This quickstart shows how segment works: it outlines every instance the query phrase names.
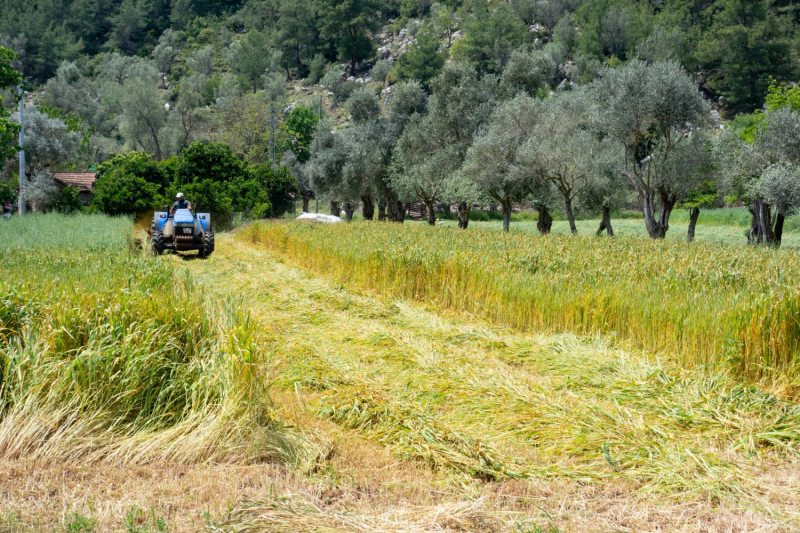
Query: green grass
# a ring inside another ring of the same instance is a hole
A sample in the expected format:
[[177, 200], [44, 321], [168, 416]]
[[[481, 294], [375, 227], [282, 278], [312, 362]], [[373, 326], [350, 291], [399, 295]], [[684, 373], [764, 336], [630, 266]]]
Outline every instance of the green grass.
[[[695, 238], [697, 242], [717, 243], [743, 246], [747, 244], [747, 235], [750, 225], [750, 212], [745, 208], [725, 208], [727, 209], [702, 210], [698, 221]], [[612, 223], [616, 237], [647, 237], [647, 232], [640, 212], [625, 211], [612, 215]], [[685, 240], [688, 227], [688, 211], [677, 210], [672, 214], [667, 240]], [[538, 234], [534, 213], [514, 213], [510, 227], [511, 232]], [[783, 237], [782, 248], [800, 248], [800, 217], [791, 217], [787, 220]], [[480, 220], [470, 221], [470, 229], [502, 230], [502, 219], [499, 213], [495, 213], [490, 216], [482, 216]], [[576, 223], [579, 234], [593, 236], [598, 228], [599, 220], [591, 219], [578, 219]], [[559, 235], [568, 235], [570, 231], [568, 223], [564, 220], [554, 220], [552, 232]], [[457, 227], [457, 222], [452, 219], [444, 219], [441, 224], [447, 227]], [[490, 212], [478, 212], [487, 215]]]
[[551, 235], [546, 237], [474, 229], [464, 232], [445, 227], [380, 224], [320, 225], [259, 223], [237, 233], [243, 241], [260, 242], [286, 254], [303, 265], [343, 281], [484, 316], [500, 323], [524, 329], [613, 334], [653, 351], [674, 354], [686, 364], [720, 364], [733, 366], [739, 372], [754, 379], [797, 379], [800, 338], [800, 297], [795, 280], [800, 279], [800, 251], [727, 246], [698, 242], [691, 245], [677, 240], [656, 241], [634, 238], [605, 239]]
[[240, 310], [235, 299], [217, 301], [206, 296], [188, 275], [127, 246], [125, 235], [132, 222], [95, 216], [73, 218], [49, 215], [13, 221], [5, 228], [27, 234], [26, 248], [8, 247], [0, 253], [0, 457], [57, 460], [84, 458], [117, 462], [142, 462], [156, 459], [183, 462], [218, 460], [249, 462], [266, 459], [293, 460], [293, 438], [272, 409], [267, 389], [272, 369], [269, 347], [245, 311]]
[[125, 246], [132, 232], [132, 221], [125, 217], [112, 218], [102, 215], [81, 214], [77, 215], [63, 215], [54, 214], [33, 214], [22, 217], [13, 217], [9, 220], [0, 220], [0, 252], [15, 249], [44, 248], [62, 248], [78, 250], [106, 248], [120, 248]]

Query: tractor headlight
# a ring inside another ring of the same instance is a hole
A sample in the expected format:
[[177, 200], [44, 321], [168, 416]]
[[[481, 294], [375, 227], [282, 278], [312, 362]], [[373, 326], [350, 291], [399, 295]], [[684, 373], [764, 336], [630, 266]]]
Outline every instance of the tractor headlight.
[[192, 232], [192, 228], [183, 228], [183, 233], [186, 234], [191, 234]]

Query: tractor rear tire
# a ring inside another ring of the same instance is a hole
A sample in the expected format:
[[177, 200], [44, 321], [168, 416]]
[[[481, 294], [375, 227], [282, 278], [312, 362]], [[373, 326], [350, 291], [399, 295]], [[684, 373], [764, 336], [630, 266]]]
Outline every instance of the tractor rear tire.
[[162, 232], [157, 231], [152, 233], [151, 242], [151, 247], [154, 255], [161, 255], [165, 249], [164, 242], [164, 237]]
[[205, 232], [204, 235], [203, 247], [200, 251], [200, 257], [206, 257], [210, 256], [213, 252], [215, 247], [214, 234], [213, 232]]

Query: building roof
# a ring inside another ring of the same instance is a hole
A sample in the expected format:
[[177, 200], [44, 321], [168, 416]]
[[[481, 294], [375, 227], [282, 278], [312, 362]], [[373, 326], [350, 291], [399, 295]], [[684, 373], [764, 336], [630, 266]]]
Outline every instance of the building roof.
[[82, 192], [91, 192], [96, 176], [95, 172], [58, 172], [53, 174], [55, 182], [63, 186], [73, 186], [78, 188]]

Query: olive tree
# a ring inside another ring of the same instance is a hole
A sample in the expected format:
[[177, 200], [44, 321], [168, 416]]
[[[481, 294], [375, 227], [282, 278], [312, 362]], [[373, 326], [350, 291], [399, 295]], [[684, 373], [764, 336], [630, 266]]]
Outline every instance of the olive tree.
[[347, 161], [347, 147], [343, 141], [342, 135], [334, 131], [334, 123], [329, 117], [325, 117], [319, 124], [317, 131], [310, 148], [310, 158], [306, 165], [311, 188], [318, 194], [325, 195], [330, 201], [331, 215], [339, 216], [341, 211], [341, 203], [354, 201], [344, 186], [343, 175], [344, 166]]
[[514, 51], [500, 78], [500, 92], [504, 97], [511, 98], [522, 92], [534, 97], [540, 89], [547, 88], [555, 77], [557, 66], [554, 60], [543, 50], [531, 51], [521, 48]]
[[309, 213], [309, 202], [313, 194], [310, 183], [308, 170], [306, 164], [300, 162], [295, 154], [291, 149], [284, 152], [281, 161], [282, 165], [286, 167], [290, 173], [295, 179], [297, 184], [297, 188], [302, 198], [302, 212]]
[[596, 105], [585, 91], [563, 92], [542, 102], [538, 111], [539, 117], [520, 148], [518, 160], [532, 174], [542, 180], [550, 182], [562, 197], [571, 232], [577, 233], [573, 205], [575, 200], [588, 185], [593, 171], [608, 143], [603, 141], [597, 131], [598, 121]]
[[[522, 95], [502, 104], [494, 111], [486, 127], [476, 139], [467, 154], [462, 173], [474, 183], [477, 190], [501, 204], [503, 215], [503, 231], [509, 231], [512, 203], [520, 201], [528, 195], [534, 178], [533, 172], [526, 166], [520, 164], [519, 157], [522, 146], [534, 131], [540, 119], [543, 105], [539, 100]], [[466, 221], [460, 221], [460, 227], [466, 227]]]
[[463, 64], [449, 64], [431, 83], [433, 93], [428, 102], [428, 114], [413, 114], [398, 142], [396, 169], [392, 182], [397, 189], [407, 195], [419, 198], [426, 205], [429, 225], [435, 225], [435, 205], [442, 200], [452, 200], [446, 194], [461, 167], [466, 153], [479, 129], [491, 114], [494, 105], [496, 89], [496, 79], [492, 76], [479, 77], [473, 67]]
[[[759, 215], [754, 217], [758, 228], [762, 231], [772, 225], [771, 244], [776, 247], [780, 247], [785, 217], [794, 214], [800, 206], [800, 167], [786, 160], [771, 164], [763, 170], [759, 178], [749, 183], [749, 191], [753, 198], [758, 199], [765, 207], [758, 211], [753, 211]], [[774, 217], [770, 218], [769, 208], [774, 209]], [[754, 233], [753, 238], [757, 237], [759, 233]]]
[[603, 70], [601, 78], [594, 83], [593, 91], [603, 113], [601, 117], [607, 136], [623, 148], [624, 174], [637, 194], [642, 210], [647, 231], [651, 238], [664, 238], [668, 230], [670, 214], [679, 198], [673, 189], [674, 173], [668, 172], [670, 161], [683, 143], [689, 142], [690, 134], [709, 120], [710, 108], [693, 81], [677, 62], [656, 62], [649, 65], [635, 59], [620, 68]]
[[722, 172], [721, 187], [727, 192], [742, 196], [748, 202], [752, 215], [751, 227], [748, 236], [748, 243], [780, 246], [785, 217], [795, 210], [791, 201], [796, 173], [792, 170], [800, 164], [800, 114], [788, 108], [782, 108], [765, 113], [752, 139], [745, 139], [733, 128], [728, 128], [719, 138], [715, 146], [715, 153]]

